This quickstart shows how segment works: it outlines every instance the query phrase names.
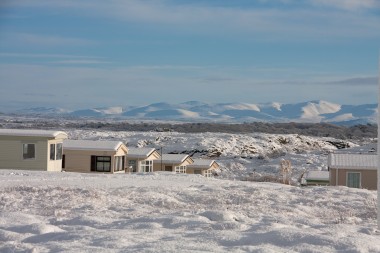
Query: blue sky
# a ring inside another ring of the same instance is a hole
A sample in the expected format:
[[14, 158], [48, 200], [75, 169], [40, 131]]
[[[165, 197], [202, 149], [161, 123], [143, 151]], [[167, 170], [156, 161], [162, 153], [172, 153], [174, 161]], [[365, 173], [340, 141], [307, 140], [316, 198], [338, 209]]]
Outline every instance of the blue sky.
[[380, 0], [210, 0], [67, 0], [63, 1], [43, 0], [3, 0], [0, 6], [0, 108], [12, 109], [38, 106], [61, 107], [69, 109], [110, 106], [144, 105], [157, 102], [177, 103], [194, 100], [212, 103], [223, 102], [263, 103], [268, 102], [293, 103], [315, 100], [323, 100], [343, 104], [377, 103], [377, 78], [379, 70], [380, 24]]

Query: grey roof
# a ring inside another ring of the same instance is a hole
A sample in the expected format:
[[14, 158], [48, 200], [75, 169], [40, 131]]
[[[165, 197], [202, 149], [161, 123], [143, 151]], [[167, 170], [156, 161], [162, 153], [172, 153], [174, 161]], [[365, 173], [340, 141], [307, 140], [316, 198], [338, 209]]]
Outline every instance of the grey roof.
[[110, 151], [114, 151], [118, 150], [121, 145], [125, 145], [122, 142], [118, 141], [104, 141], [84, 140], [65, 140], [63, 143], [63, 149], [72, 150], [99, 150]]
[[377, 152], [377, 143], [371, 143], [366, 145], [354, 147], [342, 149], [334, 151], [334, 153], [369, 153], [376, 154]]
[[190, 156], [186, 154], [162, 154], [162, 159], [156, 160], [159, 162], [162, 160], [162, 163], [173, 164], [178, 164], [183, 162]]
[[46, 130], [26, 129], [0, 129], [0, 136], [16, 136], [35, 137], [43, 137], [54, 138], [61, 134], [66, 136], [67, 139], [67, 133], [66, 133], [62, 131], [50, 130]]
[[377, 169], [377, 163], [378, 157], [376, 154], [361, 154], [335, 153], [331, 153], [333, 154], [329, 154], [328, 164], [329, 168], [340, 169]]
[[128, 152], [127, 157], [130, 158], [146, 158], [150, 156], [156, 149], [154, 148], [128, 148]]
[[305, 176], [306, 180], [324, 180], [329, 181], [329, 171], [308, 171]]
[[191, 167], [199, 168], [203, 168], [207, 169], [210, 168], [215, 161], [216, 160], [204, 159], [193, 159], [194, 163], [191, 164], [186, 167], [193, 168]]

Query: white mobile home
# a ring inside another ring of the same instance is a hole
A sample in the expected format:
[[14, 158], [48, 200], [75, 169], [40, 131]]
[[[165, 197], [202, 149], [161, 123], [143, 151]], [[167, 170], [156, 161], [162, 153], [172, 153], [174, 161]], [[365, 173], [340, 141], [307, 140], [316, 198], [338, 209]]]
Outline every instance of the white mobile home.
[[0, 169], [15, 169], [36, 170], [57, 171], [61, 171], [62, 163], [62, 144], [64, 139], [67, 139], [67, 134], [61, 131], [43, 130], [11, 129], [0, 129]]
[[363, 154], [341, 153], [333, 153], [329, 154], [328, 161], [328, 168], [330, 172], [330, 185], [341, 185], [356, 188], [363, 188], [373, 190], [377, 190], [377, 169], [378, 163], [376, 154]]
[[200, 174], [206, 177], [211, 177], [219, 167], [218, 163], [215, 162], [215, 160], [205, 159], [193, 159], [194, 162], [191, 164], [187, 165], [187, 173], [190, 174]]
[[127, 159], [127, 167], [126, 172], [153, 172], [153, 165], [155, 161], [156, 160], [160, 158], [160, 154], [153, 148], [128, 148], [128, 153], [126, 157]]
[[127, 148], [121, 141], [103, 141], [81, 140], [65, 140], [63, 146], [64, 159], [63, 160], [62, 169], [69, 172], [103, 172], [108, 173], [125, 172], [125, 158], [128, 152]]
[[186, 173], [186, 170], [188, 165], [193, 163], [194, 162], [192, 158], [188, 155], [184, 154], [163, 154], [161, 159], [156, 160], [156, 161], [154, 165], [154, 171], [169, 171], [179, 173]]

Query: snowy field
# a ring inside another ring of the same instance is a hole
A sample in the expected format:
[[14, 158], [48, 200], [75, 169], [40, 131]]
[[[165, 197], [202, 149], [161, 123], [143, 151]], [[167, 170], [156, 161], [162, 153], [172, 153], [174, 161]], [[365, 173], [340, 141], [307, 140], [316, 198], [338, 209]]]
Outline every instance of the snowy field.
[[248, 182], [205, 178], [201, 176], [169, 173], [103, 175], [99, 174], [58, 173], [0, 170], [0, 252], [380, 252], [380, 235], [376, 233], [376, 192], [342, 187], [297, 187], [271, 183]]
[[162, 147], [164, 152], [185, 153], [198, 157], [215, 159], [220, 165], [217, 178], [207, 178], [197, 175], [176, 174], [161, 172], [146, 174], [104, 174], [56, 173], [7, 170], [0, 170], [0, 252], [199, 252], [380, 252], [380, 236], [376, 229], [376, 210], [377, 192], [343, 187], [307, 187], [289, 186], [276, 183], [262, 183], [241, 180], [256, 179], [269, 175], [279, 177], [279, 164], [282, 159], [291, 160], [293, 169], [293, 186], [305, 170], [327, 170], [327, 153], [338, 149], [331, 143], [341, 143], [353, 147], [363, 144], [332, 139], [294, 135], [202, 133], [192, 134], [169, 132], [122, 132], [64, 129], [71, 139], [119, 140], [131, 147]]

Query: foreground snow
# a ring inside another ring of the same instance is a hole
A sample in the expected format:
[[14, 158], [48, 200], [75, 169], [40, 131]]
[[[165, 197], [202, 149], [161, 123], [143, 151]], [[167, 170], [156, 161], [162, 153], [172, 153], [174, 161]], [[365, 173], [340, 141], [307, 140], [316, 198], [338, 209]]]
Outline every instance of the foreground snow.
[[182, 252], [337, 252], [380, 252], [379, 236], [376, 232], [376, 192], [342, 187], [314, 187], [302, 188], [277, 184], [248, 182], [205, 178], [200, 176], [168, 173], [140, 174], [117, 174], [113, 175], [95, 174], [32, 172], [28, 171], [0, 170], [0, 252]]

